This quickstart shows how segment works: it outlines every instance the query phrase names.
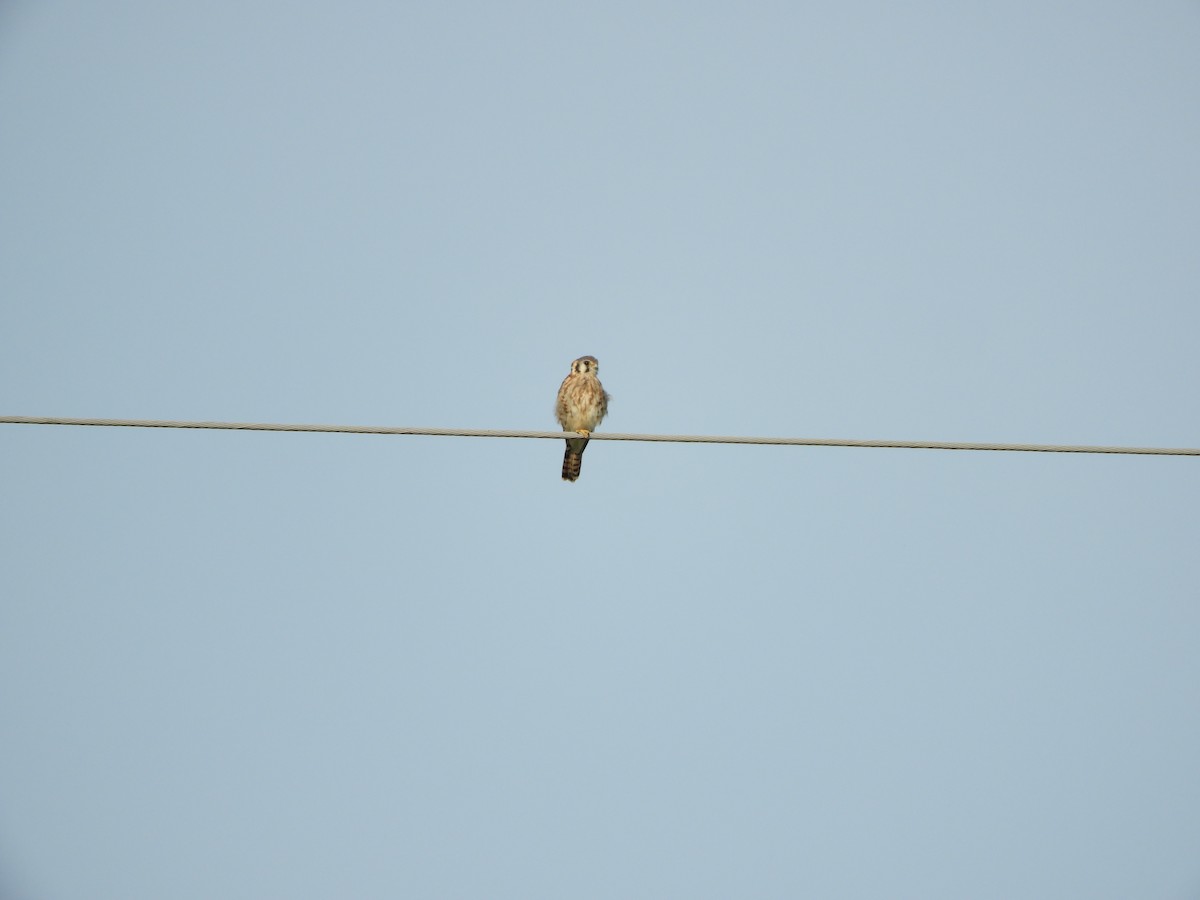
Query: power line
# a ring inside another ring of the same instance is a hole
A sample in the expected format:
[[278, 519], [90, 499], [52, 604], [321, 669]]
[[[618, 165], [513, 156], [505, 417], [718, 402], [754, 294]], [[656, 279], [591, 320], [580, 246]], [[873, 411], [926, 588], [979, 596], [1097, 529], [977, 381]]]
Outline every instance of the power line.
[[[592, 433], [592, 440], [691, 443], [921, 449], [1106, 454], [1181, 456], [1200, 456], [1200, 448], [1172, 448], [918, 441], [679, 435], [608, 433]], [[559, 439], [576, 436], [574, 432], [431, 428], [308, 424], [242, 423], [231, 422], [32, 417], [8, 416], [0, 418], [0, 424], [62, 425], [87, 426], [201, 429], [259, 431], [510, 438]]]

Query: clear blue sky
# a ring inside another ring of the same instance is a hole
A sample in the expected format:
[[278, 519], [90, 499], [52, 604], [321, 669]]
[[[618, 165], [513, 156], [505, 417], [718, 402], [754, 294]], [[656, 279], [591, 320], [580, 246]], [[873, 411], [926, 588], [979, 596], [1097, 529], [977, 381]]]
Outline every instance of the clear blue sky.
[[[1200, 895], [1200, 463], [1198, 459], [593, 443], [577, 484], [560, 482], [561, 444], [542, 441], [0, 426], [6, 488], [0, 510], [0, 894], [20, 900], [427, 898], [1194, 898]], [[0, 9], [0, 414], [553, 429], [553, 396], [573, 357], [595, 354], [611, 395], [610, 431], [1200, 447], [1196, 397], [1200, 376], [1200, 6], [1194, 2], [832, 3], [16, 2]]]

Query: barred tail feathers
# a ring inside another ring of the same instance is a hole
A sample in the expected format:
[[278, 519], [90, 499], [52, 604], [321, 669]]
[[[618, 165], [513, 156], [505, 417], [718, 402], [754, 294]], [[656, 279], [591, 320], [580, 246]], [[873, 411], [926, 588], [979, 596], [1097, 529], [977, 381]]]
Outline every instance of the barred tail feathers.
[[577, 480], [580, 474], [582, 457], [583, 452], [587, 445], [587, 440], [567, 440], [562, 469], [562, 480], [573, 482]]

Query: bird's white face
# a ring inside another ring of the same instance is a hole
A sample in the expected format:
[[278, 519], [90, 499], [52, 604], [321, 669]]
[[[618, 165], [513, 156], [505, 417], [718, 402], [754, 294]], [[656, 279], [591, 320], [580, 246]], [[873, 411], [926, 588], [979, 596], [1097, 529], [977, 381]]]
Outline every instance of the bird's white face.
[[572, 372], [578, 374], [596, 374], [598, 371], [598, 362], [594, 357], [586, 356], [575, 360], [572, 364]]

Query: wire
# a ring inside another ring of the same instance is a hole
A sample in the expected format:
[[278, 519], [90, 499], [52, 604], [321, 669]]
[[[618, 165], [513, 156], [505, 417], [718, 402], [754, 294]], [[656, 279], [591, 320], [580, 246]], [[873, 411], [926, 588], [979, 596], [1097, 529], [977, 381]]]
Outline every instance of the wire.
[[[1184, 456], [1200, 456], [1200, 449], [1139, 447], [1053, 445], [924, 441], [824, 439], [803, 438], [592, 433], [592, 440], [693, 443], [922, 449], [1108, 454]], [[573, 432], [498, 430], [303, 424], [245, 423], [226, 422], [34, 417], [0, 416], [0, 424], [64, 425], [87, 426], [165, 428], [398, 435], [559, 439], [578, 436]]]

